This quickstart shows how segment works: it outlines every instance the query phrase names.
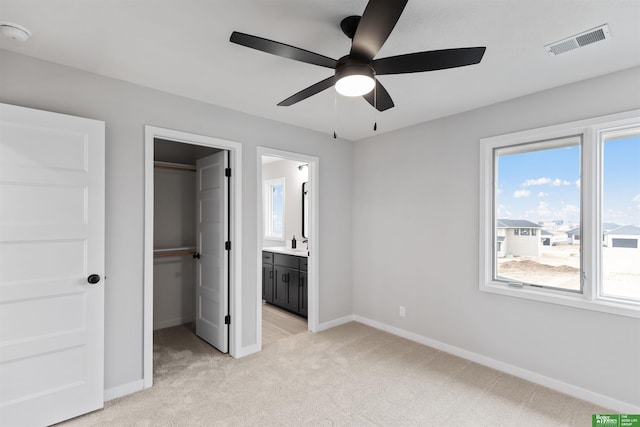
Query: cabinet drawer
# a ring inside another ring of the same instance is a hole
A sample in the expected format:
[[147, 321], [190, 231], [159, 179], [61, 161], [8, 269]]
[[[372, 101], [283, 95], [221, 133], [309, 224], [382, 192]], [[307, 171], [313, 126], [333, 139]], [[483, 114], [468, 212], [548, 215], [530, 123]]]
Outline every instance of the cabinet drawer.
[[302, 271], [307, 271], [308, 262], [308, 258], [304, 257], [299, 257], [299, 269]]
[[299, 269], [299, 261], [300, 257], [285, 254], [273, 253], [273, 260], [274, 264], [295, 269]]
[[273, 262], [273, 258], [274, 254], [270, 252], [267, 252], [263, 251], [262, 254], [262, 262], [265, 263], [272, 264]]

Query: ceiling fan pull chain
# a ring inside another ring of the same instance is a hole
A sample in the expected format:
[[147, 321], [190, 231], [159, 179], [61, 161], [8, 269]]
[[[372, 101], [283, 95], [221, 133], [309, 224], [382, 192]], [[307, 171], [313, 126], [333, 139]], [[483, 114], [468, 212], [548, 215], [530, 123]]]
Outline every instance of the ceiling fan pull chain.
[[374, 87], [374, 124], [373, 128], [374, 132], [377, 131], [377, 86], [377, 80], [376, 83]]
[[334, 127], [333, 138], [337, 140], [337, 136], [335, 128], [337, 127], [338, 116], [337, 111], [337, 92], [334, 91]]

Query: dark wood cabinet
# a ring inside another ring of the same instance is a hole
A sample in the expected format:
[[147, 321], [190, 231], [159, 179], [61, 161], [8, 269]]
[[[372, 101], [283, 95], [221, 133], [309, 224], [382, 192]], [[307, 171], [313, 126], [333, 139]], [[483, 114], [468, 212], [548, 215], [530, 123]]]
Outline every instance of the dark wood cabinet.
[[273, 254], [268, 252], [262, 252], [262, 297], [264, 301], [273, 302], [274, 296], [274, 273], [273, 258]]
[[[308, 299], [307, 272], [301, 270], [299, 273], [299, 280], [298, 309], [298, 313], [302, 316], [306, 318], [308, 312], [307, 307]], [[305, 263], [305, 269], [306, 267], [306, 261]]]
[[274, 268], [272, 264], [268, 264], [262, 263], [262, 297], [264, 301], [273, 302], [274, 294]]
[[307, 318], [307, 258], [298, 256], [263, 251], [262, 278], [262, 291], [263, 299], [269, 303], [304, 317]]

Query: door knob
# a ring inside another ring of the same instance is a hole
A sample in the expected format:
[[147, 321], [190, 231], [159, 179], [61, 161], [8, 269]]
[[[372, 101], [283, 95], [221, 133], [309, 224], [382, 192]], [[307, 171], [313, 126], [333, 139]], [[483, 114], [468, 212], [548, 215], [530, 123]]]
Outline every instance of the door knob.
[[99, 283], [101, 279], [99, 275], [97, 274], [92, 274], [87, 278], [87, 282], [91, 284], [95, 284]]
[[196, 252], [194, 253], [192, 254], [194, 255], [192, 255], [194, 259], [200, 259], [200, 253]]

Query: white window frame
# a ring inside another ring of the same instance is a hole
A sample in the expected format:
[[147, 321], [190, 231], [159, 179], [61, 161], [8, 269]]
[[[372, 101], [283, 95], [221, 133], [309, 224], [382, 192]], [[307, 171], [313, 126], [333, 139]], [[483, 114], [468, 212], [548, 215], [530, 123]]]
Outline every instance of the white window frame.
[[[264, 216], [265, 220], [264, 229], [264, 237], [266, 240], [281, 241], [285, 241], [285, 228], [286, 194], [285, 178], [281, 177], [264, 181], [264, 202], [265, 211]], [[277, 235], [273, 233], [273, 225], [272, 221], [273, 215], [273, 186], [282, 185], [282, 235]]]
[[[486, 292], [626, 316], [640, 319], [640, 303], [619, 298], [604, 297], [601, 293], [601, 238], [601, 217], [600, 206], [602, 198], [601, 183], [602, 136], [611, 132], [640, 125], [640, 109], [627, 112], [481, 139], [480, 141], [479, 212], [479, 291]], [[570, 292], [550, 288], [520, 287], [510, 287], [507, 283], [493, 279], [494, 256], [495, 252], [494, 231], [495, 226], [494, 209], [494, 150], [503, 147], [561, 139], [577, 135], [582, 137], [581, 160], [581, 212], [582, 222], [581, 239], [582, 261], [582, 293]]]

